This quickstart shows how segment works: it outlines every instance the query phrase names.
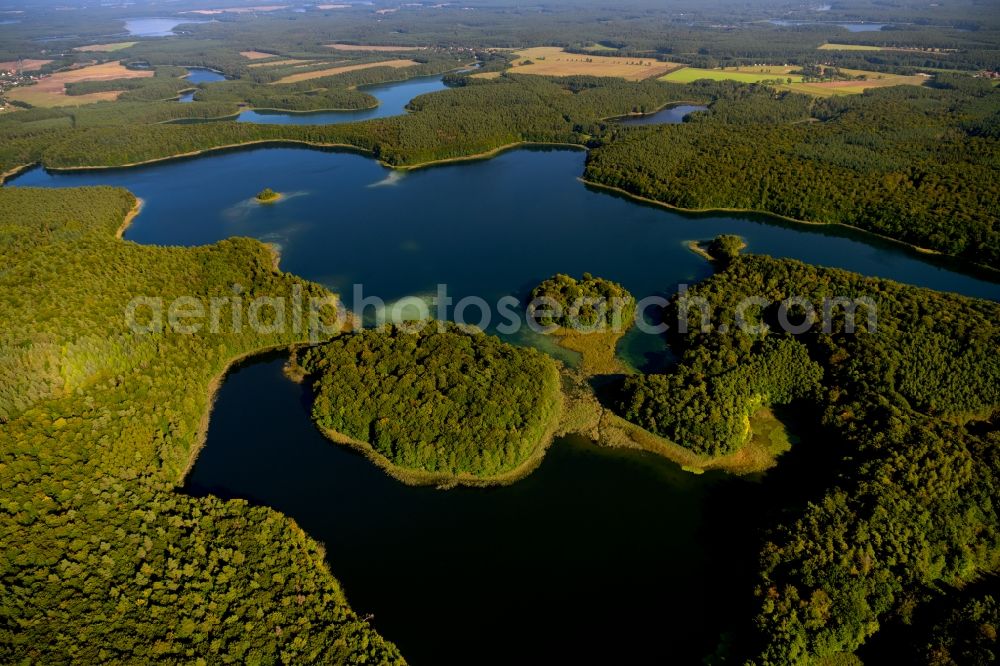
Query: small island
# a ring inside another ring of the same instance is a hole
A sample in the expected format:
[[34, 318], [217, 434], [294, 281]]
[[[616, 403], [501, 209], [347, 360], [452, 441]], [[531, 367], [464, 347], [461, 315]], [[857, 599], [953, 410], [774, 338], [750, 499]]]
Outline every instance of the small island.
[[549, 332], [558, 338], [560, 346], [581, 354], [580, 370], [586, 375], [623, 373], [624, 368], [616, 356], [617, 343], [634, 322], [636, 309], [636, 299], [620, 284], [584, 272], [580, 280], [564, 274], [557, 274], [536, 286], [531, 293], [531, 315], [540, 326], [555, 327]]
[[273, 190], [270, 188], [265, 188], [256, 195], [255, 200], [260, 203], [275, 203], [283, 198], [282, 194]]
[[449, 324], [440, 329], [438, 322], [428, 322], [419, 333], [391, 326], [342, 335], [323, 345], [309, 349], [301, 358], [301, 372], [313, 387], [312, 417], [323, 433], [333, 441], [355, 447], [397, 479], [412, 485], [487, 485], [511, 482], [530, 472], [540, 461], [559, 423], [562, 407], [561, 383], [556, 363], [538, 350], [510, 345], [491, 335]]

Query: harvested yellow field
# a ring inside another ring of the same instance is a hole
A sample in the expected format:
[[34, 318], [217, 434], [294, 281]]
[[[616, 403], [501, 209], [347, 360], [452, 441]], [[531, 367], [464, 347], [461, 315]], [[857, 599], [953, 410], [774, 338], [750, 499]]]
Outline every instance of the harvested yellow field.
[[36, 106], [50, 107], [87, 104], [98, 101], [115, 100], [122, 91], [112, 91], [73, 96], [65, 95], [65, 84], [74, 82], [153, 77], [153, 70], [129, 70], [117, 62], [109, 62], [60, 72], [44, 77], [34, 85], [15, 88], [8, 93], [8, 98]]
[[560, 47], [535, 47], [514, 52], [518, 59], [512, 63], [514, 73], [553, 76], [564, 76], [583, 75], [616, 77], [636, 81], [660, 76], [682, 66], [678, 64], [660, 61], [650, 58], [631, 58], [567, 53]]
[[[45, 65], [50, 64], [54, 60], [34, 59], [25, 59], [21, 61], [22, 72], [30, 72], [39, 70]], [[0, 62], [0, 71], [15, 71], [18, 66], [18, 61], [14, 60]]]
[[258, 12], [269, 12], [276, 11], [287, 8], [290, 5], [262, 5], [250, 7], [237, 7], [214, 9], [192, 10], [181, 13], [207, 16], [218, 15], [226, 13], [239, 14]]
[[386, 67], [401, 68], [413, 66], [419, 64], [415, 61], [406, 59], [397, 59], [385, 61], [335, 67], [294, 74], [284, 77], [273, 83], [278, 84], [287, 83], [291, 83], [325, 77], [368, 68], [381, 67]]
[[832, 50], [855, 51], [876, 51], [883, 50], [882, 47], [865, 45], [844, 44], [830, 43], [824, 43], [817, 48], [820, 50]]
[[755, 65], [753, 66], [741, 66], [720, 68], [725, 71], [744, 73], [770, 74], [781, 75], [787, 75], [800, 68], [792, 65]]
[[859, 94], [870, 88], [890, 87], [901, 85], [912, 85], [919, 86], [928, 81], [930, 77], [926, 75], [919, 75], [907, 76], [841, 68], [840, 72], [856, 76], [864, 76], [864, 80], [846, 81], [838, 81], [811, 83], [796, 83], [779, 87], [799, 92], [822, 96], [828, 96], [842, 94]]
[[248, 59], [253, 60], [258, 60], [268, 58], [276, 57], [276, 54], [269, 53], [253, 50], [248, 51], [241, 51], [240, 55]]
[[496, 79], [501, 76], [501, 72], [497, 71], [491, 71], [489, 72], [482, 72], [471, 74], [469, 78], [490, 79]]
[[388, 52], [411, 51], [421, 50], [426, 47], [408, 46], [376, 45], [355, 45], [339, 43], [324, 45], [328, 48], [341, 51], [376, 52]]
[[126, 42], [119, 42], [103, 44], [97, 44], [78, 47], [74, 48], [75, 51], [84, 52], [112, 52], [122, 50], [128, 48], [138, 43], [135, 41], [128, 41]]
[[277, 66], [298, 65], [314, 64], [318, 61], [311, 60], [293, 59], [282, 59], [282, 60], [252, 63], [247, 66], [250, 68], [257, 68]]

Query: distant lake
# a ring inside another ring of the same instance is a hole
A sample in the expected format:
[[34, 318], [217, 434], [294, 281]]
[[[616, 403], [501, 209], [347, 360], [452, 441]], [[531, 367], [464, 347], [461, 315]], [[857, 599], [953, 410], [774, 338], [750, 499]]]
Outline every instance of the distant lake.
[[[188, 75], [183, 78], [193, 84], [207, 83], [227, 80], [224, 75], [211, 69], [200, 67], [188, 67]], [[178, 101], [182, 103], [188, 103], [193, 102], [195, 91], [190, 91], [179, 96]]]
[[130, 36], [145, 37], [163, 37], [170, 36], [175, 34], [174, 30], [178, 25], [187, 24], [198, 24], [210, 22], [205, 20], [191, 19], [153, 18], [125, 19], [125, 28]]
[[767, 21], [773, 25], [786, 26], [811, 25], [836, 25], [844, 28], [851, 32], [861, 32], [880, 31], [885, 26], [890, 24], [880, 23], [856, 22], [849, 22], [835, 23], [776, 19]]
[[357, 111], [340, 111], [293, 113], [282, 111], [248, 110], [240, 113], [236, 121], [265, 124], [293, 124], [297, 125], [316, 124], [334, 124], [359, 121], [405, 114], [405, 107], [414, 98], [420, 95], [439, 91], [446, 88], [441, 75], [435, 76], [414, 78], [405, 81], [361, 87], [360, 90], [376, 97], [380, 103], [376, 108]]
[[[715, 650], [724, 632], [751, 615], [758, 528], [790, 504], [812, 497], [833, 467], [822, 459], [821, 433], [797, 430], [794, 413], [782, 416], [806, 441], [786, 455], [764, 484], [715, 472], [695, 476], [653, 453], [601, 447], [578, 436], [559, 438], [535, 473], [507, 488], [441, 490], [403, 486], [353, 451], [324, 439], [310, 421], [308, 389], [282, 376], [283, 354], [273, 354], [245, 363], [227, 377], [213, 409], [208, 437], [184, 488], [190, 494], [238, 498], [273, 507], [291, 517], [325, 546], [331, 568], [358, 614], [373, 614], [372, 624], [416, 666], [504, 665], [524, 663], [623, 664], [691, 664]], [[124, 238], [142, 244], [197, 246], [233, 236], [251, 236], [280, 247], [282, 269], [328, 285], [351, 304], [355, 285], [388, 303], [407, 295], [426, 297], [444, 282], [454, 300], [475, 295], [492, 302], [503, 295], [522, 297], [539, 281], [559, 271], [578, 276], [585, 271], [620, 282], [638, 297], [667, 293], [711, 275], [712, 267], [685, 247], [685, 241], [729, 232], [744, 237], [752, 251], [1000, 301], [1000, 284], [902, 246], [840, 227], [796, 225], [757, 215], [681, 214], [581, 184], [584, 151], [520, 148], [487, 160], [395, 172], [362, 155], [300, 148], [254, 148], [127, 169], [54, 173], [35, 168], [12, 180], [14, 186], [125, 186], [146, 202]], [[657, 367], [668, 354], [662, 339], [639, 333], [625, 338], [619, 354], [635, 367]], [[266, 186], [288, 195], [278, 204], [260, 206], [251, 199]], [[513, 342], [545, 345], [536, 338], [516, 337]]]
[[674, 124], [682, 122], [685, 117], [694, 112], [707, 110], [708, 106], [694, 105], [678, 105], [663, 109], [657, 112], [651, 114], [619, 117], [613, 120], [620, 125], [636, 126], [666, 124]]
[[221, 73], [211, 69], [202, 67], [188, 67], [188, 75], [184, 77], [188, 82], [195, 84], [215, 82], [226, 80], [226, 77]]

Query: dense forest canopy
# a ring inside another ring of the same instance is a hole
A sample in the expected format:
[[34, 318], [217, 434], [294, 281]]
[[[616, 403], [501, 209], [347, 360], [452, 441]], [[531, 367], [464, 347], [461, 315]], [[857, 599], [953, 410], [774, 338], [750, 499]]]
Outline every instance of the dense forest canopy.
[[[795, 663], [855, 650], [885, 622], [909, 618], [922, 603], [939, 603], [940, 593], [980, 581], [1000, 563], [994, 483], [1000, 467], [997, 415], [1000, 404], [1000, 305], [785, 260], [753, 255], [734, 257], [718, 274], [692, 288], [689, 297], [707, 300], [711, 318], [703, 330], [700, 312], [675, 299], [666, 320], [690, 319], [689, 333], [670, 337], [680, 363], [664, 375], [633, 376], [624, 381], [619, 406], [628, 418], [700, 451], [725, 452], [744, 443], [747, 414], [762, 405], [797, 400], [812, 406], [802, 412], [819, 414], [815, 427], [832, 432], [840, 467], [833, 487], [820, 490], [800, 516], [784, 519], [763, 546], [758, 593], [759, 664]], [[832, 318], [827, 332], [818, 324], [799, 334], [781, 333], [776, 314], [779, 304], [793, 296], [818, 304], [829, 298], [871, 297], [877, 307], [877, 329], [869, 332], [861, 310], [851, 334], [845, 309]], [[767, 323], [769, 330], [745, 332], [737, 325], [736, 307], [746, 298], [763, 296], [767, 303], [753, 310], [753, 323]], [[928, 651], [964, 650], [947, 642]]]
[[555, 326], [577, 330], [601, 330], [607, 328], [615, 330], [626, 330], [633, 323], [636, 306], [635, 298], [620, 284], [586, 273], [579, 280], [564, 274], [558, 274], [537, 285], [530, 294], [530, 302], [537, 303], [536, 320], [543, 326]]
[[[844, 224], [1000, 269], [1000, 92], [990, 74], [1000, 70], [1000, 12], [985, 0], [803, 3], [659, 0], [469, 0], [460, 4], [374, 3], [262, 7], [251, 0], [140, 2], [121, 7], [53, 0], [0, 0], [0, 62], [42, 61], [31, 77], [115, 62], [154, 76], [69, 82], [54, 107], [7, 99], [10, 90], [36, 84], [21, 72], [0, 82], [0, 175], [37, 163], [53, 168], [119, 166], [261, 141], [359, 150], [395, 168], [480, 155], [523, 142], [574, 144], [589, 149], [585, 180], [678, 208], [759, 210], [803, 221]], [[325, 289], [276, 270], [270, 249], [241, 237], [198, 248], [147, 247], [116, 239], [137, 201], [126, 191], [108, 188], [45, 190], [4, 187], [0, 189], [0, 536], [0, 655], [4, 662], [194, 662], [402, 664], [399, 651], [353, 612], [326, 564], [324, 549], [281, 513], [244, 502], [188, 497], [175, 491], [204, 439], [211, 394], [232, 361], [261, 351], [305, 342], [294, 330], [137, 333], [121, 317], [137, 294], [200, 299], [289, 295], [329, 297]], [[606, 396], [611, 408], [638, 426], [704, 456], [739, 455], [752, 435], [752, 417], [769, 407], [792, 406], [817, 436], [796, 446], [829, 446], [833, 467], [803, 505], [785, 508], [762, 536], [753, 619], [720, 653], [757, 664], [813, 663], [855, 652], [874, 663], [977, 664], [995, 660], [1000, 561], [995, 489], [1000, 465], [1000, 307], [989, 303], [762, 256], [740, 255], [740, 239], [725, 236], [708, 245], [717, 273], [686, 294], [711, 305], [707, 323], [680, 298], [667, 307], [664, 320], [690, 324], [666, 338], [678, 361], [662, 373], [616, 377]], [[489, 479], [511, 474], [539, 459], [561, 409], [561, 377], [551, 358], [450, 326], [445, 332], [380, 329], [339, 336], [300, 355], [315, 395], [312, 418], [392, 467], [449, 479]], [[859, 70], [922, 77], [924, 85], [875, 88], [857, 95], [809, 96], [762, 84], [702, 80], [687, 84], [583, 76], [547, 77], [517, 74], [510, 48], [558, 46], [578, 56], [615, 55], [700, 68], [787, 65], [806, 72]], [[367, 110], [378, 101], [363, 86], [442, 74], [450, 89], [413, 99], [405, 115], [343, 125], [259, 125], [231, 122], [242, 109]], [[877, 310], [877, 330], [849, 330], [842, 310], [823, 328], [787, 333], [778, 324], [780, 304], [789, 298], [870, 298]], [[633, 298], [614, 281], [555, 275], [532, 292], [567, 304], [579, 295]], [[708, 105], [679, 124], [628, 128], [610, 119], [678, 103]], [[124, 20], [168, 15], [183, 21], [169, 37], [129, 36]], [[752, 314], [770, 328], [747, 333], [735, 324], [735, 304], [750, 296], [766, 298]], [[211, 67], [227, 80], [196, 84], [184, 78], [188, 67]], [[399, 58], [413, 61], [402, 68], [376, 64]], [[118, 99], [80, 105], [96, 93]]]
[[0, 659], [7, 663], [233, 660], [254, 663], [329, 661], [348, 663], [403, 663], [397, 651], [351, 611], [339, 585], [325, 566], [323, 548], [278, 512], [239, 501], [191, 498], [173, 491], [203, 438], [210, 387], [235, 357], [297, 341], [290, 330], [264, 334], [247, 328], [192, 334], [134, 332], [121, 315], [135, 295], [233, 297], [233, 285], [242, 285], [244, 297], [288, 295], [294, 287], [321, 298], [322, 288], [273, 270], [271, 253], [259, 242], [240, 238], [194, 249], [146, 247], [116, 240], [115, 233], [136, 201], [127, 191], [109, 188], [52, 189], [0, 188], [0, 400], [0, 540], [7, 545], [0, 560], [3, 604], [0, 613]]
[[560, 381], [554, 362], [535, 349], [514, 347], [494, 337], [450, 325], [442, 331], [431, 322], [417, 331], [392, 327], [344, 335], [306, 352], [301, 365], [314, 380], [313, 417], [319, 427], [370, 445], [373, 450], [399, 468], [451, 476], [494, 477], [513, 471], [530, 458], [537, 456], [554, 430], [560, 409]]

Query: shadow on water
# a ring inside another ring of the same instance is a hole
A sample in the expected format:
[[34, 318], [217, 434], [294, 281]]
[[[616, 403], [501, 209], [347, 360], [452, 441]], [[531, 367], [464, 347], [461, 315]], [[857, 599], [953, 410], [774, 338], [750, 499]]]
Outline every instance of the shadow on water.
[[[375, 613], [374, 623], [416, 666], [476, 663], [696, 663], [747, 614], [760, 529], [828, 483], [836, 450], [810, 422], [791, 424], [802, 440], [762, 482], [716, 473], [690, 475], [668, 461], [644, 452], [603, 448], [575, 436], [557, 440], [536, 472], [508, 488], [439, 490], [403, 486], [356, 453], [325, 440], [311, 424], [305, 389], [282, 376], [283, 357], [270, 355], [232, 371], [219, 393], [205, 446], [186, 483], [188, 493], [244, 498], [283, 511], [326, 546], [330, 564], [358, 613]], [[586, 271], [621, 283], [639, 298], [707, 277], [712, 267], [685, 247], [685, 241], [731, 232], [745, 237], [751, 250], [987, 298], [1000, 299], [1000, 284], [943, 268], [936, 260], [849, 230], [782, 223], [772, 218], [725, 214], [684, 215], [580, 186], [582, 152], [516, 150], [485, 161], [411, 172], [390, 186], [374, 187], [392, 172], [361, 155], [286, 148], [257, 148], [128, 169], [59, 173], [33, 169], [15, 179], [16, 186], [126, 186], [146, 203], [125, 237], [137, 243], [192, 246], [238, 235], [281, 240], [283, 269], [347, 294], [355, 283], [390, 303], [405, 296], [433, 294], [437, 284], [448, 284], [451, 297], [478, 296], [490, 302], [558, 272], [579, 275]], [[643, 370], [669, 365], [661, 337], [623, 338], [622, 356]], [[226, 213], [264, 188], [307, 194], [237, 216]]]
[[467, 664], [472, 654], [476, 664], [545, 663], [695, 663], [714, 650], [722, 633], [731, 634], [748, 615], [759, 529], [788, 504], [782, 492], [823, 467], [810, 457], [814, 446], [795, 448], [764, 483], [715, 473], [690, 475], [664, 459], [642, 452], [601, 448], [577, 436], [558, 439], [537, 471], [514, 485], [500, 488], [440, 490], [408, 487], [394, 481], [360, 455], [325, 440], [310, 423], [308, 390], [282, 376], [283, 354], [271, 354], [244, 364], [231, 372], [218, 396], [207, 443], [184, 488], [190, 494], [242, 498], [272, 507], [292, 517], [327, 549], [330, 564], [358, 613], [374, 613], [373, 624], [415, 664]]

